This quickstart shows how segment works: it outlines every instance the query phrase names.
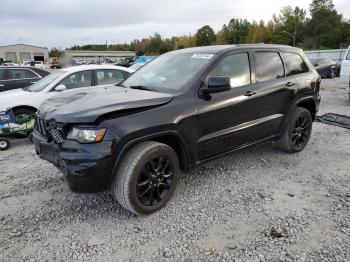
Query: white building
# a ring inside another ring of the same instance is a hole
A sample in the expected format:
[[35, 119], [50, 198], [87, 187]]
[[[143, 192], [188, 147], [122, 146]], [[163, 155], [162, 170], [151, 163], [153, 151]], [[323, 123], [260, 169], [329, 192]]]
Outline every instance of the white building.
[[0, 60], [6, 61], [10, 61], [16, 63], [21, 63], [26, 60], [47, 62], [49, 56], [48, 53], [48, 48], [23, 44], [13, 44], [15, 45], [0, 46]]
[[132, 51], [94, 51], [74, 50], [66, 50], [67, 54], [74, 59], [75, 59], [94, 62], [102, 62], [106, 59], [116, 62], [120, 60], [122, 60], [126, 58], [132, 58], [136, 56], [136, 53]]

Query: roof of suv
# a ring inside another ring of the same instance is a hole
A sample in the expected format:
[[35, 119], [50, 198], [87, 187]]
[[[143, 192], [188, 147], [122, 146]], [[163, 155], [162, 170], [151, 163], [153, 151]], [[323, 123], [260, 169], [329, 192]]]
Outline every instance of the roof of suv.
[[288, 50], [300, 50], [299, 48], [293, 47], [286, 45], [266, 44], [261, 43], [259, 44], [247, 44], [227, 45], [217, 45], [209, 46], [195, 47], [182, 49], [171, 52], [172, 53], [178, 53], [176, 52], [183, 53], [206, 53], [215, 54], [225, 50], [230, 50], [246, 48], [267, 48], [265, 49], [271, 48], [269, 49], [274, 48]]

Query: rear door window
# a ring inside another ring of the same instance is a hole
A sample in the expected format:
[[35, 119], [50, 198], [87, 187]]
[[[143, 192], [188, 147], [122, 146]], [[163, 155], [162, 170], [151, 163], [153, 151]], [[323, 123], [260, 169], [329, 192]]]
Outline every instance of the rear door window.
[[278, 52], [268, 51], [259, 51], [255, 53], [255, 54], [257, 66], [256, 70], [256, 74], [257, 82], [261, 82], [281, 78], [285, 76], [285, 74], [282, 60]]
[[5, 80], [5, 69], [0, 69], [0, 81], [3, 80]]
[[223, 59], [214, 69], [210, 74], [210, 76], [222, 76], [230, 78], [230, 82], [231, 88], [247, 85], [251, 84], [251, 74], [248, 53], [241, 53], [237, 54], [230, 55]]
[[68, 76], [61, 81], [58, 85], [62, 84], [66, 86], [67, 89], [72, 89], [86, 87], [92, 86], [92, 71], [90, 70], [86, 71], [82, 71], [74, 73]]
[[8, 79], [12, 80], [27, 79], [36, 78], [38, 77], [35, 73], [30, 70], [26, 69], [8, 69]]
[[306, 64], [299, 54], [294, 53], [290, 53], [286, 52], [287, 53], [283, 53], [284, 61], [285, 61], [286, 73], [287, 76], [290, 76], [304, 73], [309, 71], [309, 70]]
[[100, 70], [96, 70], [96, 77], [97, 85], [113, 84], [117, 84], [123, 81], [124, 79], [124, 75], [122, 71], [113, 69], [102, 69]]

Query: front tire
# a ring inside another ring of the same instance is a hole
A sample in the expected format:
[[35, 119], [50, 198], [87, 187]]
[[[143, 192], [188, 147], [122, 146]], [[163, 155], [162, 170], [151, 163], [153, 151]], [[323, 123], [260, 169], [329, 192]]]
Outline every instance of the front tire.
[[8, 139], [4, 138], [0, 138], [0, 151], [4, 151], [8, 149], [9, 149], [10, 145], [10, 141]]
[[[23, 108], [20, 108], [13, 110], [13, 113], [15, 117], [27, 117], [29, 116], [34, 117], [35, 111], [29, 109]], [[14, 134], [14, 137], [19, 138], [25, 138], [29, 136], [30, 132], [22, 132]]]
[[286, 128], [283, 133], [279, 141], [279, 147], [283, 150], [290, 153], [294, 153], [299, 152], [304, 149], [308, 142], [311, 135], [312, 127], [312, 119], [311, 114], [306, 108], [297, 107], [295, 111], [293, 112], [291, 117]]
[[138, 215], [145, 215], [150, 214], [162, 208], [171, 198], [175, 190], [178, 181], [179, 167], [178, 157], [172, 148], [164, 144], [152, 141], [148, 141], [136, 145], [130, 149], [122, 159], [117, 171], [112, 188], [112, 193], [116, 200], [126, 209]]

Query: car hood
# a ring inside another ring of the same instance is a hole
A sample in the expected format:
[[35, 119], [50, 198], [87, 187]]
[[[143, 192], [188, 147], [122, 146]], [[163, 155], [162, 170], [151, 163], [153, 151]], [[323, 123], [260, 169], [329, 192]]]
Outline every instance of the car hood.
[[14, 97], [29, 95], [31, 94], [31, 92], [23, 90], [24, 89], [14, 89], [12, 90], [0, 92], [0, 99], [2, 100]]
[[26, 91], [22, 89], [16, 89], [12, 90], [0, 92], [0, 111], [3, 110], [7, 109], [8, 107], [12, 107], [15, 102], [19, 100], [24, 99], [23, 97], [28, 97], [28, 98], [34, 94], [32, 92]]
[[45, 116], [45, 120], [54, 120], [61, 123], [91, 123], [96, 121], [101, 115], [127, 110], [139, 110], [143, 108], [158, 106], [169, 102], [172, 100], [173, 96], [169, 94], [150, 91], [111, 86], [107, 88], [86, 90], [83, 91], [69, 92], [55, 96], [43, 102], [39, 109], [40, 114]]

